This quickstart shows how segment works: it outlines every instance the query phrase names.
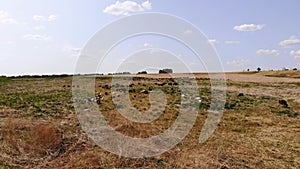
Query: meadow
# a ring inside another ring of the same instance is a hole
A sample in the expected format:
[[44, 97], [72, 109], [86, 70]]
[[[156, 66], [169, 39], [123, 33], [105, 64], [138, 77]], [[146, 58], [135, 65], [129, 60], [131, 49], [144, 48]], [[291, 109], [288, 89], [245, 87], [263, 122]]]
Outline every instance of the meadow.
[[[227, 73], [227, 93], [224, 113], [221, 120], [212, 136], [204, 143], [199, 143], [199, 134], [207, 116], [211, 103], [211, 85], [207, 74], [195, 74], [201, 98], [197, 119], [190, 132], [180, 143], [170, 150], [156, 157], [133, 159], [119, 156], [106, 151], [94, 143], [83, 130], [74, 109], [72, 94], [72, 89], [76, 88], [72, 82], [72, 76], [36, 77], [0, 77], [0, 168], [6, 169], [15, 168], [97, 168], [237, 168], [300, 168], [300, 71], [273, 71], [275, 72]], [[125, 105], [115, 105], [112, 98], [111, 87], [112, 76], [97, 76], [95, 83], [95, 91], [103, 93], [103, 99], [99, 107], [111, 127], [122, 134], [133, 137], [144, 138], [159, 134], [172, 125], [177, 117], [181, 100], [180, 90], [174, 79], [158, 75], [138, 75], [133, 78], [132, 84], [129, 88], [129, 98], [136, 109], [145, 113], [151, 106], [149, 100], [149, 91], [159, 89], [165, 93], [167, 104], [161, 116], [150, 124], [133, 122], [123, 117], [116, 109]], [[279, 100], [286, 100], [288, 107], [279, 104]]]

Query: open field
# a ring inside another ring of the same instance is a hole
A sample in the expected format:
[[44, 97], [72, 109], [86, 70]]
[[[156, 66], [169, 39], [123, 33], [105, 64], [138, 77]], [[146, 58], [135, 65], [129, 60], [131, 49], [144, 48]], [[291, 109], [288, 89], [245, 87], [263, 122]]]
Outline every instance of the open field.
[[[14, 168], [99, 168], [237, 168], [300, 168], [300, 71], [276, 71], [272, 72], [230, 73], [226, 74], [227, 82], [227, 97], [223, 117], [216, 130], [206, 143], [200, 144], [198, 141], [200, 132], [208, 113], [211, 99], [210, 81], [207, 74], [195, 74], [199, 88], [199, 93], [202, 101], [199, 105], [199, 112], [195, 123], [190, 133], [177, 145], [169, 151], [156, 157], [139, 159], [120, 157], [104, 150], [97, 146], [86, 134], [82, 129], [74, 109], [72, 98], [72, 87], [78, 87], [72, 85], [72, 77], [22, 78], [8, 78], [0, 77], [0, 167], [5, 169]], [[125, 118], [116, 111], [116, 106], [112, 101], [110, 76], [97, 76], [95, 86], [97, 92], [104, 94], [104, 99], [99, 106], [109, 124], [118, 132], [131, 137], [143, 138], [159, 134], [172, 125], [178, 114], [181, 97], [178, 85], [167, 75], [138, 75], [133, 79], [128, 96], [137, 110], [145, 113], [150, 107], [149, 94], [142, 92], [160, 88], [166, 94], [167, 104], [163, 114], [156, 120], [148, 124], [132, 122]], [[278, 100], [287, 100], [288, 108], [280, 105]]]

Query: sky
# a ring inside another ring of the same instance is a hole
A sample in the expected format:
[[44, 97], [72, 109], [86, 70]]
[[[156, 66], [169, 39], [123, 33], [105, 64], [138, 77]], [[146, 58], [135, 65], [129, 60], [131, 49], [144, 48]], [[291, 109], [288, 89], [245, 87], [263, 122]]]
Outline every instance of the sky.
[[[212, 45], [218, 54], [224, 71], [231, 71], [256, 70], [258, 66], [265, 70], [276, 70], [284, 68], [300, 68], [300, 0], [274, 0], [270, 1], [264, 0], [253, 0], [249, 1], [235, 0], [228, 0], [224, 1], [214, 0], [185, 1], [181, 0], [134, 0], [130, 1], [118, 0], [91, 0], [87, 1], [77, 0], [53, 0], [49, 1], [31, 0], [0, 0], [0, 75], [7, 75], [60, 74], [64, 73], [72, 74], [76, 67], [81, 52], [92, 37], [104, 27], [120, 19], [143, 13], [161, 13], [168, 14], [178, 17], [195, 26], [207, 37], [207, 41]], [[140, 62], [149, 62], [165, 55], [165, 59], [158, 61], [160, 66], [148, 67], [148, 69], [157, 69], [165, 67], [173, 68], [176, 73], [186, 70], [178, 67], [169, 59], [175, 56], [183, 60], [187, 67], [193, 71], [205, 71], [205, 64], [195, 61], [196, 56], [187, 48], [173, 39], [157, 35], [142, 35], [125, 39], [111, 51], [100, 65], [97, 71], [101, 73], [106, 73], [120, 71], [126, 71], [123, 63], [133, 57], [145, 57], [145, 59], [134, 59]], [[158, 48], [162, 49], [160, 55], [145, 55], [145, 51]]]

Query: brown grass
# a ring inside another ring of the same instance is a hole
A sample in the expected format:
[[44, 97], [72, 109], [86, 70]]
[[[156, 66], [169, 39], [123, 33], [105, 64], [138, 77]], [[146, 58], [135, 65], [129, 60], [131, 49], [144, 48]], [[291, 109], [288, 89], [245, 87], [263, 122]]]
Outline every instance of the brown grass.
[[[217, 129], [207, 142], [201, 145], [198, 141], [201, 129], [207, 116], [207, 110], [210, 104], [209, 80], [205, 78], [198, 79], [200, 87], [200, 92], [203, 99], [196, 122], [190, 133], [177, 145], [169, 151], [156, 157], [137, 159], [125, 158], [108, 152], [97, 146], [82, 130], [74, 110], [71, 105], [71, 79], [67, 78], [39, 79], [12, 79], [4, 86], [0, 86], [0, 168], [58, 168], [70, 169], [77, 168], [81, 169], [90, 168], [202, 168], [291, 168], [299, 169], [300, 164], [300, 125], [299, 121], [300, 105], [294, 94], [299, 92], [298, 82], [282, 82], [266, 83], [261, 81], [253, 83], [243, 82], [246, 78], [253, 75], [242, 74], [232, 78], [243, 78], [237, 81], [229, 81], [229, 88], [225, 112]], [[178, 97], [168, 85], [163, 87], [167, 94], [168, 105], [164, 113], [160, 118], [149, 124], [142, 124], [131, 122], [118, 113], [111, 99], [111, 94], [109, 90], [98, 86], [110, 84], [110, 79], [100, 77], [97, 81], [97, 91], [106, 92], [103, 103], [99, 106], [110, 125], [124, 135], [141, 138], [159, 134], [171, 125], [176, 118]], [[130, 93], [130, 98], [134, 106], [143, 112], [150, 108], [148, 94], [140, 94], [140, 90], [148, 87], [154, 83], [160, 84], [169, 80], [153, 78], [145, 79], [141, 78], [134, 82], [136, 91]], [[289, 102], [289, 108], [285, 108], [279, 105], [277, 101], [283, 97]], [[279, 94], [268, 92], [272, 90], [281, 92]], [[241, 92], [245, 94], [241, 97], [237, 96]], [[262, 79], [261, 73], [256, 76]], [[31, 89], [34, 84], [35, 90]], [[294, 92], [283, 92], [293, 90]]]
[[2, 155], [8, 158], [7, 160], [12, 162], [13, 161], [17, 162], [16, 164], [27, 162], [32, 163], [36, 160], [42, 158], [46, 156], [56, 156], [62, 143], [62, 134], [59, 130], [54, 124], [47, 122], [34, 122], [22, 119], [13, 118], [9, 118], [5, 125], [1, 126], [2, 130], [1, 131], [1, 137], [3, 138], [3, 142], [1, 142], [1, 145], [5, 150]]

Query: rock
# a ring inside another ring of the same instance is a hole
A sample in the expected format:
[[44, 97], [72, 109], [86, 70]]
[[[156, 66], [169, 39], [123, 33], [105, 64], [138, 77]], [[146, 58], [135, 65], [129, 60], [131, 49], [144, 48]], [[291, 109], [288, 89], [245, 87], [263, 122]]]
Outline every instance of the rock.
[[98, 93], [96, 99], [96, 103], [100, 105], [101, 103], [104, 99], [103, 95], [101, 94], [103, 93]]
[[145, 90], [143, 90], [139, 93], [148, 94], [149, 94], [149, 92]]
[[199, 103], [203, 102], [202, 101], [200, 97], [196, 97], [195, 100]]

